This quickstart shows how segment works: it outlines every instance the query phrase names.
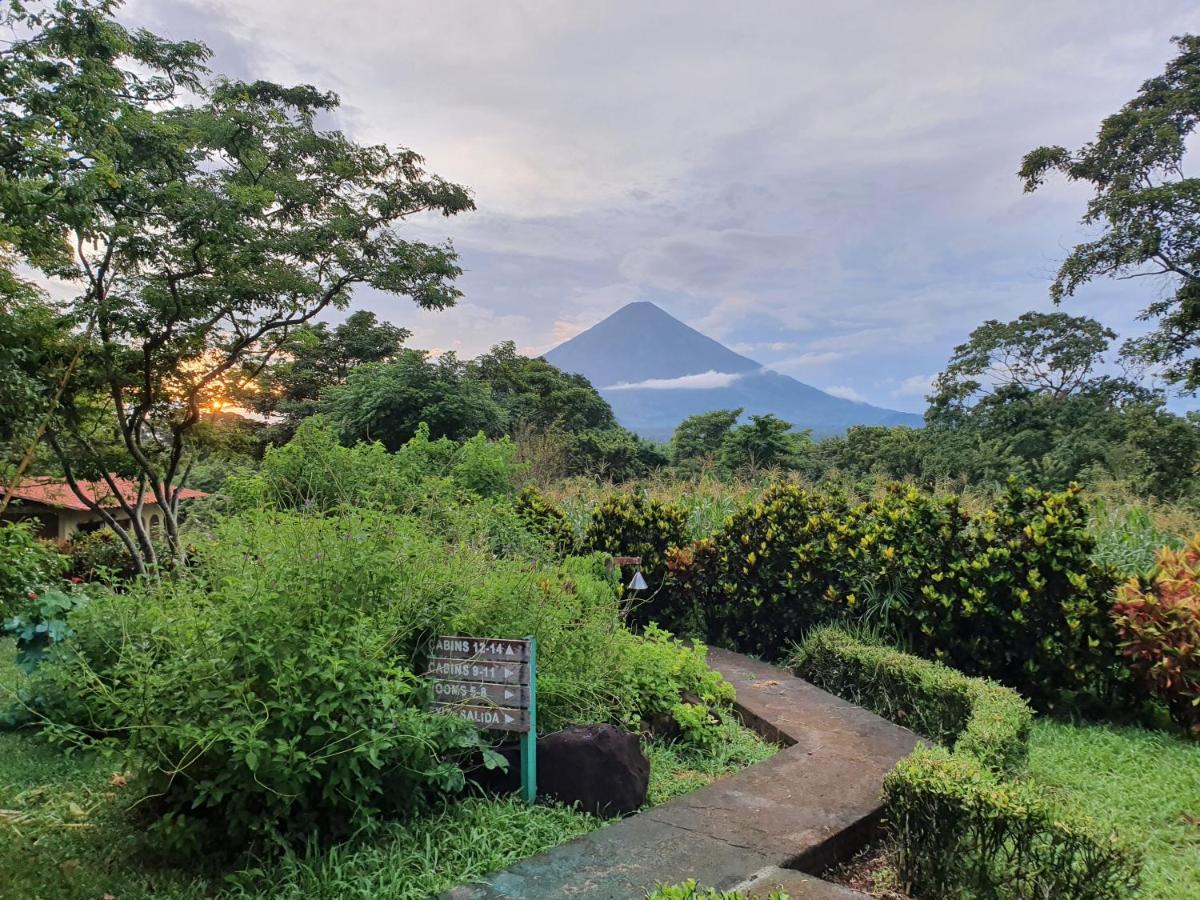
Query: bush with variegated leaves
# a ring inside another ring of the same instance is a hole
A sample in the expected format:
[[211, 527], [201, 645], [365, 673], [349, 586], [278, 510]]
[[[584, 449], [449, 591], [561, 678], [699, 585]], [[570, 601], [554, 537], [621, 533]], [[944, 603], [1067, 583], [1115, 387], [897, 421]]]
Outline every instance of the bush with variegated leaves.
[[1158, 552], [1156, 569], [1148, 577], [1132, 578], [1118, 589], [1113, 615], [1120, 637], [1122, 650], [1136, 676], [1167, 705], [1174, 720], [1200, 738], [1200, 535], [1185, 549], [1164, 548]]

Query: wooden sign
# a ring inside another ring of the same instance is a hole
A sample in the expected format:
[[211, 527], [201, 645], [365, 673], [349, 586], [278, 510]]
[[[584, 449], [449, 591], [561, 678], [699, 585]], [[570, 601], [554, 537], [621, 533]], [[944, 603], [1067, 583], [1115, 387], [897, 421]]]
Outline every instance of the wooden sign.
[[438, 657], [482, 661], [494, 661], [514, 663], [524, 663], [529, 661], [530, 640], [493, 639], [456, 636], [443, 636], [436, 639], [433, 648], [433, 655]]
[[535, 652], [532, 640], [520, 640], [458, 636], [439, 636], [434, 642], [427, 675], [433, 678], [433, 710], [468, 720], [482, 728], [527, 733], [534, 727]]

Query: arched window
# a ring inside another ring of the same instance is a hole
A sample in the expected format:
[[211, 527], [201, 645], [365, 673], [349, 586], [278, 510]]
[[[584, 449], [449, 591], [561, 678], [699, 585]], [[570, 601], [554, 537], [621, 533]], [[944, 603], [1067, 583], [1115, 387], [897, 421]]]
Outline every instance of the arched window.
[[160, 533], [161, 524], [159, 515], [156, 513], [150, 517], [150, 529], [151, 533], [156, 535]]

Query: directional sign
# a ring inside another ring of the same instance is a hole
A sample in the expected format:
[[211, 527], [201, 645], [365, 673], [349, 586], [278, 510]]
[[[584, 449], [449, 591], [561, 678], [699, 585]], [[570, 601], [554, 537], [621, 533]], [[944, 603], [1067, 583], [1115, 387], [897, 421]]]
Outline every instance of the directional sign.
[[434, 655], [445, 658], [468, 659], [480, 661], [496, 661], [514, 663], [528, 663], [530, 644], [529, 640], [521, 640], [482, 638], [462, 636], [441, 636], [436, 639], [432, 651]]
[[521, 794], [527, 803], [534, 803], [537, 795], [536, 774], [537, 693], [536, 688], [537, 644], [533, 638], [518, 640], [450, 635], [437, 637], [433, 643], [427, 675], [432, 678], [433, 711], [466, 719], [481, 728], [520, 733]]
[[435, 711], [451, 714], [473, 722], [481, 728], [519, 732], [529, 732], [530, 726], [528, 710], [518, 709], [507, 709], [499, 707], [466, 705], [455, 703], [445, 703], [435, 702], [432, 706]]
[[451, 659], [434, 657], [429, 660], [428, 674], [442, 680], [455, 680], [485, 682], [505, 684], [528, 684], [528, 666], [524, 664], [512, 664], [493, 662], [475, 662], [465, 659]]
[[446, 681], [438, 680], [433, 683], [433, 693], [436, 701], [451, 703], [473, 703], [514, 708], [524, 708], [528, 706], [528, 689], [523, 686], [464, 681]]

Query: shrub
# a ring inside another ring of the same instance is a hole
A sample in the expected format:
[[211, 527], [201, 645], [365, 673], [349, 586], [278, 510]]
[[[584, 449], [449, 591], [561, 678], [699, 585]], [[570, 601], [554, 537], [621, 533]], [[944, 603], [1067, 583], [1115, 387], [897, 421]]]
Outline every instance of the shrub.
[[16, 638], [17, 662], [25, 671], [32, 671], [54, 645], [67, 639], [74, 633], [68, 622], [69, 615], [87, 604], [92, 596], [84, 585], [64, 584], [60, 586], [40, 587], [28, 592], [24, 603], [19, 604], [16, 613], [0, 621], [0, 634], [7, 634]]
[[1200, 736], [1200, 539], [1200, 535], [1183, 550], [1174, 550], [1168, 547], [1159, 551], [1156, 569], [1148, 576], [1131, 578], [1119, 588], [1113, 613], [1123, 652], [1136, 676], [1167, 705], [1173, 719], [1196, 736]]
[[[652, 592], [662, 585], [666, 573], [666, 561], [669, 548], [687, 543], [687, 516], [679, 507], [637, 494], [611, 496], [595, 508], [583, 542], [587, 549], [615, 555], [641, 557], [641, 570]], [[637, 621], [648, 621], [649, 612], [644, 609], [636, 610]]]
[[842, 621], [866, 622], [922, 655], [1015, 688], [1039, 707], [1111, 707], [1127, 679], [1120, 665], [1115, 630], [1107, 612], [1114, 574], [1090, 561], [1093, 544], [1087, 530], [1087, 515], [1077, 486], [1054, 494], [1010, 486], [990, 508], [971, 517], [951, 498], [930, 497], [910, 488], [891, 489], [879, 499], [852, 507], [839, 498], [788, 485], [771, 488], [758, 503], [733, 516], [711, 540], [699, 542], [670, 556], [670, 596], [660, 603], [678, 623], [699, 621], [710, 641], [776, 658], [813, 626]]
[[542, 538], [549, 550], [557, 555], [566, 555], [573, 550], [576, 540], [574, 530], [565, 515], [536, 488], [531, 485], [524, 488], [515, 503], [516, 512], [530, 531]]
[[88, 532], [76, 532], [65, 543], [64, 548], [69, 561], [68, 568], [69, 574], [84, 581], [125, 581], [137, 576], [136, 564], [123, 543], [110, 529], [102, 528]]
[[65, 570], [66, 560], [50, 544], [37, 539], [29, 522], [0, 522], [0, 620], [16, 614], [27, 597], [28, 593], [36, 587], [50, 583], [61, 577]]
[[685, 743], [702, 748], [711, 746], [717, 736], [716, 727], [736, 696], [734, 689], [720, 674], [708, 668], [706, 661], [706, 648], [701, 644], [686, 645], [651, 624], [641, 636], [626, 636], [613, 687], [619, 704], [621, 724], [631, 728], [642, 728], [664, 737], [677, 737]]
[[456, 449], [450, 469], [451, 480], [462, 489], [482, 498], [510, 497], [515, 493], [517, 477], [524, 467], [516, 462], [517, 448], [508, 437], [490, 441], [482, 432], [465, 441]]
[[221, 522], [212, 540], [199, 546], [193, 578], [136, 585], [128, 594], [103, 597], [72, 614], [77, 637], [60, 647], [36, 673], [33, 688], [44, 715], [79, 742], [115, 734], [123, 737], [164, 831], [177, 847], [192, 839], [215, 839], [232, 848], [273, 833], [342, 835], [382, 810], [409, 811], [465, 783], [461, 763], [480, 748], [481, 735], [466, 722], [425, 712], [427, 687], [414, 662], [444, 621], [469, 558], [449, 557], [412, 522], [365, 511], [333, 517], [259, 511]]
[[780, 485], [771, 489], [756, 503], [733, 515], [711, 540], [692, 545], [691, 556], [676, 554], [671, 558], [674, 591], [668, 602], [677, 617], [686, 618], [695, 604], [701, 605], [707, 634], [715, 642], [747, 652], [778, 658], [803, 633], [819, 622], [841, 617], [855, 604], [853, 563], [858, 554], [857, 513], [837, 498], [811, 492], [793, 485]]
[[1027, 703], [1015, 692], [988, 680], [968, 677], [955, 670], [849, 634], [836, 628], [828, 627], [815, 630], [793, 654], [792, 663], [801, 677], [824, 689], [961, 752], [971, 753], [987, 766], [1014, 770], [1026, 761], [1032, 712]]
[[1032, 784], [1004, 780], [971, 755], [935, 748], [920, 748], [899, 763], [885, 779], [883, 799], [888, 830], [896, 843], [898, 872], [908, 890], [918, 896], [1041, 900], [1046, 897], [1069, 897], [1073, 900], [1105, 900], [1130, 895], [1136, 887], [1140, 862], [1137, 852], [1098, 828], [1088, 819], [1054, 808]]
[[1090, 562], [1094, 545], [1087, 526], [1087, 511], [1077, 484], [1061, 492], [1044, 492], [1010, 485], [990, 509], [976, 516], [971, 524], [970, 552], [936, 573], [919, 589], [923, 602], [912, 604], [903, 634], [920, 654], [934, 657], [968, 673], [993, 678], [1020, 691], [1040, 708], [1071, 707], [1089, 709], [1111, 709], [1125, 678], [1118, 661], [1116, 634], [1108, 612], [1115, 581], [1113, 573]]

